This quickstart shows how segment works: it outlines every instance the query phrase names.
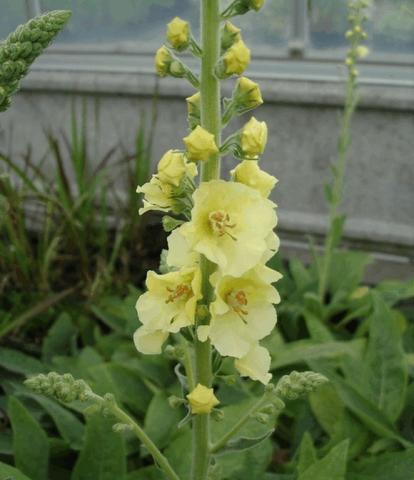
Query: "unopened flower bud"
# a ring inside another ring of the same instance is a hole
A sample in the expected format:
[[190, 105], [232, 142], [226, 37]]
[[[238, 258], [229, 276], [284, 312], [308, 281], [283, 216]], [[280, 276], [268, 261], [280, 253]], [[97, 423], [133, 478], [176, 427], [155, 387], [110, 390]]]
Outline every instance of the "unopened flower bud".
[[195, 165], [191, 164], [191, 167], [187, 164], [184, 153], [179, 151], [169, 150], [164, 155], [158, 163], [157, 172], [157, 176], [161, 181], [178, 187], [183, 177], [186, 173], [188, 168], [191, 168], [190, 176], [195, 176], [197, 173], [197, 169]]
[[257, 161], [251, 160], [245, 160], [238, 164], [236, 168], [231, 171], [234, 181], [244, 184], [254, 189], [259, 191], [264, 198], [267, 198], [278, 181], [275, 177], [260, 169]]
[[254, 419], [260, 423], [264, 424], [268, 423], [269, 419], [269, 415], [266, 414], [261, 412], [256, 412], [253, 416]]
[[251, 55], [250, 50], [243, 41], [244, 40], [240, 39], [230, 47], [224, 54], [221, 58], [216, 68], [216, 74], [218, 78], [223, 79], [227, 78], [233, 75], [241, 75], [250, 63]]
[[155, 57], [155, 65], [156, 71], [161, 78], [167, 76], [170, 70], [170, 66], [173, 60], [171, 53], [167, 47], [163, 46], [157, 50]]
[[358, 46], [356, 49], [356, 54], [358, 58], [363, 58], [367, 57], [370, 51], [368, 47], [364, 46]]
[[241, 40], [240, 31], [242, 31], [230, 22], [230, 21], [226, 21], [223, 26], [221, 34], [221, 48], [223, 52], [230, 48], [234, 44], [240, 40]]
[[183, 140], [186, 146], [187, 156], [189, 160], [195, 162], [200, 161], [204, 161], [208, 160], [210, 156], [219, 152], [215, 140], [214, 135], [210, 133], [199, 125], [187, 136]]
[[256, 11], [259, 11], [263, 6], [265, 2], [265, 0], [249, 0], [249, 4], [250, 8]]
[[349, 30], [345, 33], [345, 37], [348, 39], [351, 39], [352, 38], [354, 34], [353, 31]]
[[223, 420], [225, 415], [223, 411], [219, 409], [214, 408], [211, 412], [211, 416], [214, 421], [219, 422]]
[[199, 414], [209, 414], [215, 406], [219, 404], [218, 400], [214, 394], [214, 390], [205, 386], [198, 384], [192, 392], [186, 396], [189, 402], [191, 408], [191, 412], [196, 415]]
[[169, 397], [168, 398], [168, 402], [171, 408], [176, 409], [183, 405], [185, 402], [186, 401], [182, 398], [173, 395]]
[[241, 132], [240, 138], [241, 140], [241, 147], [244, 157], [252, 158], [256, 158], [263, 153], [267, 142], [268, 131], [267, 127], [266, 122], [258, 122], [254, 116], [244, 126]]
[[315, 390], [319, 386], [329, 381], [327, 378], [317, 373], [310, 371], [300, 372], [294, 371], [287, 375], [283, 376], [279, 381], [275, 393], [280, 397], [289, 400], [295, 400]]
[[262, 104], [263, 102], [260, 89], [257, 83], [252, 81], [246, 77], [242, 77], [237, 81], [234, 94], [234, 98], [237, 99], [237, 103], [239, 103], [240, 107], [244, 109], [251, 109], [256, 107]]
[[201, 97], [200, 92], [196, 92], [195, 94], [190, 97], [186, 97], [188, 116], [188, 121], [191, 129], [197, 128], [196, 126], [200, 125], [201, 117], [201, 111], [200, 107]]
[[167, 39], [173, 48], [178, 51], [182, 51], [186, 49], [189, 45], [191, 36], [190, 29], [188, 22], [183, 20], [179, 17], [175, 17], [172, 21], [167, 24]]

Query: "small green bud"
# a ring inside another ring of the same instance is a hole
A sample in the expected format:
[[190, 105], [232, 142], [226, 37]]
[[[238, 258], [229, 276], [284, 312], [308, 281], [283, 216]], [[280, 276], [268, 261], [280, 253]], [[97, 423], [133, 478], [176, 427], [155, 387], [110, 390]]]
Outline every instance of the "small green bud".
[[169, 397], [168, 398], [168, 402], [171, 408], [176, 409], [186, 403], [186, 401], [182, 398], [173, 395]]
[[132, 429], [132, 427], [130, 425], [122, 423], [117, 423], [112, 426], [112, 430], [116, 433], [123, 433], [127, 431], [131, 431]]
[[219, 422], [223, 420], [225, 415], [223, 411], [219, 409], [213, 408], [213, 409], [211, 412], [211, 416], [214, 421]]
[[253, 418], [257, 421], [262, 424], [266, 424], [268, 423], [270, 418], [269, 415], [261, 412], [256, 412], [253, 416]]

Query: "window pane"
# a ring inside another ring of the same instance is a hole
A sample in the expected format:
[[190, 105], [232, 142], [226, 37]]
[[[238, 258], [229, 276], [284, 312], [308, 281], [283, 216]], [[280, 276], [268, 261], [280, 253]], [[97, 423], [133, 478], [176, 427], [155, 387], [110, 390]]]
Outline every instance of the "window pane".
[[373, 49], [379, 52], [402, 53], [413, 54], [414, 50], [414, 0], [376, 0], [373, 14], [372, 33], [371, 38]]
[[274, 48], [282, 49], [287, 46], [289, 36], [291, 8], [292, 4], [291, 0], [268, 0], [263, 8], [259, 13], [251, 12], [246, 15], [235, 17], [231, 20], [235, 25], [242, 29], [243, 38], [250, 47], [254, 47], [255, 53], [270, 54], [275, 52]]
[[347, 29], [347, 4], [346, 0], [311, 0], [308, 2], [309, 8], [310, 30], [310, 43], [312, 48], [320, 50], [330, 51], [334, 51], [345, 48], [347, 43], [343, 35]]
[[26, 8], [24, 0], [15, 0], [11, 1], [7, 1], [7, 5], [1, 5], [0, 24], [0, 39], [4, 39], [10, 33], [15, 30], [17, 26], [27, 21], [27, 15]]
[[42, 10], [58, 9], [62, 8], [72, 10], [73, 15], [68, 25], [59, 37], [59, 42], [72, 43], [84, 43], [101, 44], [125, 42], [137, 45], [146, 50], [162, 43], [165, 33], [165, 24], [176, 15], [184, 17], [195, 25], [198, 18], [198, 0], [42, 0]]
[[[146, 51], [156, 49], [165, 39], [165, 26], [174, 16], [179, 16], [191, 22], [192, 29], [195, 36], [199, 34], [199, 0], [41, 0], [43, 10], [60, 9], [70, 9], [73, 13], [72, 19], [66, 28], [58, 38], [58, 42], [73, 43], [111, 44], [120, 42], [139, 47]], [[271, 53], [275, 46], [286, 45], [288, 34], [288, 20], [290, 0], [273, 0], [268, 2], [260, 14], [253, 12], [248, 15], [236, 17], [232, 20], [236, 25], [242, 27], [245, 40], [251, 46], [253, 45]]]
[[[367, 10], [368, 20], [365, 27], [369, 37], [367, 43], [374, 53], [395, 53], [412, 54], [414, 49], [414, 0], [371, 0], [372, 6]], [[332, 52], [341, 57], [347, 45], [344, 34], [348, 28], [347, 15], [347, 0], [308, 0], [309, 9], [310, 39], [311, 48], [328, 52]], [[396, 57], [390, 57], [391, 61]]]

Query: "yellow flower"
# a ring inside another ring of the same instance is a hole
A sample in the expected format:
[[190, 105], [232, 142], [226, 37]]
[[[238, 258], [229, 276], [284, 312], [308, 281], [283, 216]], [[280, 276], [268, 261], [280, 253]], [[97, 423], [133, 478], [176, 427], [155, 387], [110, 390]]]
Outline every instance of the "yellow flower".
[[262, 264], [237, 278], [230, 276], [221, 276], [219, 272], [215, 272], [211, 277], [211, 282], [215, 289], [215, 300], [210, 304], [211, 320], [208, 326], [200, 326], [197, 331], [200, 340], [204, 342], [208, 337], [221, 355], [243, 358], [259, 340], [270, 334], [276, 324], [277, 318], [276, 311], [273, 305], [280, 302], [279, 294], [272, 284], [280, 278], [280, 274]]
[[211, 155], [218, 153], [218, 149], [214, 139], [214, 135], [205, 130], [201, 126], [197, 126], [188, 136], [183, 139], [186, 146], [188, 159], [192, 161], [203, 161], [208, 160]]
[[181, 233], [188, 241], [193, 250], [204, 255], [211, 261], [218, 265], [223, 274], [238, 276], [257, 265], [267, 249], [266, 237], [272, 233], [277, 221], [274, 202], [263, 198], [259, 192], [240, 183], [217, 180], [202, 183], [193, 195], [194, 205], [192, 212], [192, 221], [181, 226]]
[[178, 187], [185, 174], [192, 178], [197, 175], [197, 168], [195, 164], [186, 162], [184, 153], [177, 151], [169, 150], [161, 159], [158, 165], [157, 177], [159, 178], [161, 182], [171, 184]]
[[249, 376], [252, 380], [256, 380], [266, 385], [272, 377], [269, 371], [271, 360], [270, 355], [266, 348], [262, 347], [257, 342], [244, 357], [235, 360], [235, 366], [241, 376]]
[[365, 46], [358, 46], [356, 49], [356, 54], [358, 58], [363, 58], [367, 57], [370, 52], [369, 48]]
[[163, 46], [157, 50], [155, 58], [155, 65], [156, 71], [160, 77], [165, 77], [169, 73], [169, 69], [170, 65], [173, 60], [170, 52], [167, 47]]
[[190, 30], [188, 22], [183, 20], [179, 17], [175, 17], [172, 21], [167, 24], [167, 39], [173, 48], [177, 50], [184, 50], [188, 46], [190, 39]]
[[224, 72], [225, 76], [230, 76], [234, 74], [241, 75], [247, 67], [249, 65], [251, 57], [250, 50], [243, 41], [244, 40], [240, 39], [230, 47], [225, 53], [223, 57], [224, 66], [225, 66]]
[[244, 155], [251, 158], [257, 158], [257, 156], [263, 153], [267, 142], [268, 131], [267, 127], [266, 122], [258, 122], [254, 116], [245, 125], [242, 130], [241, 135], [241, 144], [242, 150]]
[[257, 161], [251, 160], [245, 160], [238, 164], [236, 168], [231, 171], [234, 181], [244, 184], [259, 191], [263, 197], [267, 198], [278, 181], [275, 177], [260, 169]]
[[186, 396], [188, 400], [193, 414], [209, 414], [215, 406], [220, 403], [214, 394], [214, 390], [203, 385], [198, 384], [192, 392]]
[[244, 107], [248, 109], [254, 108], [262, 104], [263, 100], [260, 89], [257, 83], [252, 81], [246, 77], [242, 77], [237, 80], [234, 96], [235, 100], [239, 103]]
[[162, 182], [157, 176], [153, 175], [151, 181], [141, 186], [138, 186], [136, 192], [144, 194], [143, 207], [139, 211], [140, 216], [149, 210], [153, 210], [166, 212], [174, 209], [174, 204], [172, 194], [172, 185]]
[[250, 8], [255, 10], [258, 11], [262, 8], [265, 2], [265, 0], [249, 0], [249, 2]]
[[149, 270], [147, 275], [146, 284], [148, 291], [141, 295], [137, 301], [136, 308], [142, 326], [136, 331], [134, 338], [137, 348], [143, 353], [160, 353], [162, 344], [170, 333], [176, 333], [182, 328], [194, 324], [197, 301], [201, 298], [201, 275], [199, 267], [187, 268], [161, 275]]

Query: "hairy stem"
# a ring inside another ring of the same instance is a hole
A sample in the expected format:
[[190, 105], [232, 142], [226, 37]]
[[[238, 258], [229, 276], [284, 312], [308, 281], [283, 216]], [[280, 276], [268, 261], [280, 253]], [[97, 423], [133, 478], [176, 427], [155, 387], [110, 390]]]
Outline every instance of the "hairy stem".
[[103, 405], [110, 410], [114, 417], [122, 423], [128, 426], [135, 434], [139, 440], [147, 449], [156, 463], [163, 472], [168, 480], [180, 480], [179, 476], [175, 472], [167, 459], [161, 452], [140, 426], [126, 413], [115, 403], [109, 405], [102, 397], [95, 395], [92, 397], [99, 403]]
[[[201, 0], [201, 22], [202, 42], [201, 73], [200, 91], [201, 95], [201, 126], [207, 130], [215, 136], [216, 143], [219, 147], [221, 140], [221, 117], [220, 94], [220, 83], [213, 73], [220, 54], [220, 0]], [[206, 480], [210, 462], [209, 447], [209, 430], [210, 416], [206, 414], [194, 415], [193, 424], [193, 450], [191, 480]], [[210, 387], [212, 383], [211, 346], [209, 341], [201, 342], [195, 338], [195, 383]], [[211, 302], [213, 292], [208, 280], [215, 267], [205, 258], [201, 258], [203, 304], [207, 305]], [[202, 165], [201, 176], [202, 182], [220, 178], [220, 154], [210, 156], [208, 161]], [[208, 322], [208, 318], [198, 318], [197, 325]]]
[[355, 77], [350, 76], [347, 83], [345, 106], [342, 118], [342, 123], [338, 143], [338, 159], [334, 169], [334, 177], [332, 187], [332, 196], [330, 204], [329, 219], [329, 230], [325, 240], [324, 251], [321, 267], [319, 286], [319, 297], [321, 302], [324, 303], [326, 289], [331, 263], [336, 237], [336, 226], [335, 222], [338, 217], [338, 210], [342, 202], [346, 162], [347, 154], [350, 141], [349, 132], [351, 119], [355, 110], [357, 95], [357, 86]]

